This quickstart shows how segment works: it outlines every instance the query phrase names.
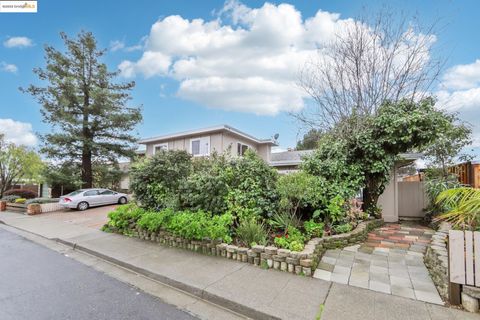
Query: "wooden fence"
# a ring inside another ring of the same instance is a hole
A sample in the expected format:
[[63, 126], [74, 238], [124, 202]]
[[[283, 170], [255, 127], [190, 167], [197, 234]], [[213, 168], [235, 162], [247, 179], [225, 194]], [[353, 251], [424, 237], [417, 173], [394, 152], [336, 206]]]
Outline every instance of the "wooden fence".
[[449, 263], [450, 299], [452, 304], [458, 304], [460, 292], [460, 285], [467, 285], [480, 287], [480, 232], [449, 230]]

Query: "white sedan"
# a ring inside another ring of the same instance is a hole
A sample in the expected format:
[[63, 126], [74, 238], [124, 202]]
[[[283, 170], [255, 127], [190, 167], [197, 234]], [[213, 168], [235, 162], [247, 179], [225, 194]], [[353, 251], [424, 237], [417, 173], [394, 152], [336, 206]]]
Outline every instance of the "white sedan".
[[77, 209], [83, 211], [91, 207], [112, 204], [125, 204], [128, 202], [128, 198], [127, 194], [121, 193], [116, 192], [108, 189], [93, 188], [89, 189], [81, 189], [60, 197], [59, 204], [66, 208]]

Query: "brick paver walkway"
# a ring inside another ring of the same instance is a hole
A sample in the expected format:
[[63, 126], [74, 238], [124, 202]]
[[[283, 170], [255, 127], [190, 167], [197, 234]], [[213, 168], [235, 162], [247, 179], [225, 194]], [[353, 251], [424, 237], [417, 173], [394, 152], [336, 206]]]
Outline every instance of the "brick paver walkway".
[[434, 232], [429, 228], [413, 223], [404, 222], [400, 224], [388, 224], [369, 233], [368, 238], [365, 243], [344, 248], [343, 250], [329, 250], [325, 253], [314, 274], [315, 278], [341, 283], [385, 293], [438, 304], [443, 304], [434, 284], [423, 261], [424, 254]]

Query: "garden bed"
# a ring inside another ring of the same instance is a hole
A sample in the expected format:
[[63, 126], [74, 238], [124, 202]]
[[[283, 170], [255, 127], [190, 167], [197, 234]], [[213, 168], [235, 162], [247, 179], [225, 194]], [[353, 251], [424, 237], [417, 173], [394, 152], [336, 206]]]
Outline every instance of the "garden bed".
[[364, 241], [367, 236], [369, 231], [382, 225], [383, 219], [375, 219], [366, 221], [360, 222], [356, 228], [350, 232], [331, 236], [327, 236], [320, 238], [313, 238], [306, 243], [303, 250], [298, 252], [271, 246], [255, 245], [251, 247], [244, 247], [228, 244], [218, 240], [212, 240], [208, 239], [200, 240], [190, 240], [177, 236], [170, 232], [163, 230], [156, 232], [150, 232], [133, 223], [129, 225], [127, 232], [123, 231], [121, 233], [126, 233], [138, 238], [170, 246], [189, 250], [204, 254], [212, 255], [255, 265], [259, 266], [265, 269], [274, 269], [306, 276], [312, 276], [315, 269], [324, 252], [328, 249], [340, 248]]

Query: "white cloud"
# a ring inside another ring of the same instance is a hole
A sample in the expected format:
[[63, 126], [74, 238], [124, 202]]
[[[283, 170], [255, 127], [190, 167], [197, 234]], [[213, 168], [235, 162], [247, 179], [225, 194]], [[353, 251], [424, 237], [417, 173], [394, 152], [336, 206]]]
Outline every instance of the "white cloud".
[[110, 50], [113, 52], [120, 50], [124, 48], [125, 48], [125, 43], [123, 41], [117, 40], [115, 40], [110, 42]]
[[11, 37], [5, 41], [3, 43], [5, 47], [10, 48], [18, 47], [20, 48], [33, 46], [33, 41], [27, 37]]
[[447, 70], [443, 78], [443, 85], [448, 88], [458, 90], [462, 90], [471, 89], [480, 86], [480, 59], [477, 59], [474, 63], [463, 65], [457, 65]]
[[12, 73], [17, 73], [18, 69], [18, 67], [16, 65], [7, 63], [3, 61], [0, 61], [0, 71], [2, 71]]
[[142, 39], [141, 43], [136, 45], [131, 46], [127, 46], [124, 40], [118, 40], [110, 41], [110, 45], [109, 46], [111, 51], [114, 52], [121, 50], [122, 50], [126, 52], [130, 52], [140, 50], [142, 50], [144, 46], [142, 43], [145, 41]]
[[177, 15], [168, 16], [154, 23], [145, 42], [145, 51], [138, 61], [123, 61], [119, 66], [123, 76], [130, 77], [141, 75], [147, 78], [156, 76], [169, 77], [180, 82], [177, 96], [214, 108], [271, 115], [284, 111], [295, 111], [303, 108], [306, 94], [297, 87], [298, 73], [308, 59], [318, 54], [317, 50], [333, 39], [335, 32], [344, 27], [350, 20], [341, 20], [339, 14], [318, 11], [316, 15], [305, 20], [294, 6], [287, 4], [276, 5], [268, 3], [259, 8], [250, 8], [236, 1], [228, 1], [220, 12], [218, 17], [209, 21], [198, 19], [189, 20]]
[[0, 119], [0, 133], [3, 134], [6, 141], [19, 145], [32, 146], [36, 145], [37, 141], [37, 136], [33, 133], [31, 124], [12, 120], [13, 119]]
[[469, 123], [472, 127], [472, 147], [480, 147], [480, 59], [470, 64], [458, 65], [449, 68], [445, 73], [439, 86], [440, 90], [435, 93], [438, 99], [437, 105], [441, 108], [457, 113], [461, 119]]

